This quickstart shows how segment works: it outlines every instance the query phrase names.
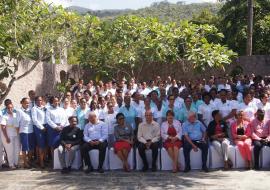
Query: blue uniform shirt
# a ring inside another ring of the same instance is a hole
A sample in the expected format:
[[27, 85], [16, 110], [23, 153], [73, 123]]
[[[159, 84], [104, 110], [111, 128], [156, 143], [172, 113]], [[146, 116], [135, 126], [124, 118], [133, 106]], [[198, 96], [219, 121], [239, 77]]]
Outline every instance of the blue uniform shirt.
[[196, 120], [194, 123], [190, 123], [189, 121], [184, 122], [183, 125], [183, 133], [184, 135], [188, 135], [190, 139], [194, 141], [198, 140], [202, 140], [203, 136], [203, 134], [206, 130], [206, 129], [200, 121]]

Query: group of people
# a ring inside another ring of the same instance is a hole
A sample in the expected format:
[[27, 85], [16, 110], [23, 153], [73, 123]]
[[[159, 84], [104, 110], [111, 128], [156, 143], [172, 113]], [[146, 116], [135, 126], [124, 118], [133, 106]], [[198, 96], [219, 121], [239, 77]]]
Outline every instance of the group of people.
[[[199, 148], [202, 153], [202, 170], [208, 173], [207, 162], [209, 145], [211, 144], [224, 160], [224, 169], [227, 170], [233, 167], [233, 163], [228, 153], [230, 144], [237, 146], [243, 159], [245, 160], [246, 168], [259, 170], [259, 159], [261, 148], [265, 146], [270, 146], [270, 81], [268, 77], [254, 76], [253, 74], [249, 76], [240, 75], [233, 78], [228, 76], [220, 77], [211, 76], [208, 80], [201, 79], [190, 81], [177, 81], [169, 77], [162, 80], [159, 75], [153, 81], [137, 83], [135, 79], [117, 81], [99, 82], [94, 84], [93, 80], [86, 84], [81, 79], [68, 90], [62, 100], [55, 96], [37, 96], [34, 90], [28, 92], [28, 97], [22, 98], [21, 107], [15, 109], [11, 100], [7, 99], [4, 103], [5, 107], [1, 112], [0, 121], [1, 126], [0, 135], [0, 159], [5, 152], [8, 166], [13, 169], [18, 168], [20, 151], [22, 156], [23, 167], [30, 168], [36, 159], [41, 168], [45, 168], [48, 159], [52, 158], [56, 149], [62, 168], [62, 173], [70, 172], [76, 151], [80, 151], [83, 163], [87, 167], [84, 172], [89, 173], [93, 170], [89, 151], [96, 148], [99, 152], [99, 158], [98, 171], [102, 173], [107, 148], [113, 148], [115, 153], [123, 163], [123, 169], [128, 172], [132, 169], [128, 162], [129, 153], [132, 148], [137, 148], [143, 163], [142, 171], [147, 171], [150, 167], [153, 172], [157, 170], [158, 149], [164, 147], [172, 161], [173, 172], [180, 171], [179, 150], [182, 146], [185, 160], [185, 172], [190, 171], [190, 150], [197, 152]], [[146, 156], [147, 149], [152, 149], [152, 165], [149, 166]], [[252, 144], [254, 148], [254, 164], [252, 160]]]

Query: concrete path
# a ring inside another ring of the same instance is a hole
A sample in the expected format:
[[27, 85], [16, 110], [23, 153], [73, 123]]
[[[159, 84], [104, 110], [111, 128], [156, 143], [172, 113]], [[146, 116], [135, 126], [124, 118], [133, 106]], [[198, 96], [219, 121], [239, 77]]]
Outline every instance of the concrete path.
[[240, 170], [230, 171], [212, 171], [208, 173], [204, 173], [199, 171], [193, 171], [189, 173], [179, 173], [175, 174], [168, 172], [159, 172], [153, 173], [149, 172], [145, 173], [137, 172], [126, 173], [118, 171], [112, 172], [105, 172], [104, 174], [94, 173], [87, 175], [82, 172], [76, 172], [66, 175], [61, 175], [59, 171], [41, 171], [32, 169], [34, 170], [24, 170], [6, 171], [0, 170], [0, 189], [21, 190], [33, 190], [37, 189], [46, 190], [63, 190], [86, 189], [90, 190], [95, 189], [102, 189], [106, 190], [117, 189], [126, 190], [139, 189], [158, 189], [162, 190], [171, 189], [214, 190], [219, 189], [234, 190], [253, 190], [265, 190], [270, 189], [270, 171], [244, 171]]

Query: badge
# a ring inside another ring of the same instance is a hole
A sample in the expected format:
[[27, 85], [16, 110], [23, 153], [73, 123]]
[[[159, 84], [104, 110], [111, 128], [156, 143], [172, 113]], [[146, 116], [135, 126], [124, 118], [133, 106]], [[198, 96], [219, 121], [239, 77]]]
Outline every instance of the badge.
[[76, 135], [73, 135], [73, 138], [76, 138]]

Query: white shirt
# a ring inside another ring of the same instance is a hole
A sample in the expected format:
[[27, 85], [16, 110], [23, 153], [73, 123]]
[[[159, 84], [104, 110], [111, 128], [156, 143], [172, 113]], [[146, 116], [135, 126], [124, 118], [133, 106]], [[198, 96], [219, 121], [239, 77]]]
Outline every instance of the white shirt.
[[107, 124], [99, 120], [97, 124], [93, 124], [89, 122], [85, 127], [84, 130], [84, 140], [85, 142], [89, 142], [93, 140], [98, 140], [102, 142], [106, 140], [107, 140], [108, 136], [108, 128]]
[[[144, 122], [146, 121], [145, 114], [146, 110], [145, 107], [138, 112], [138, 117], [142, 119], [143, 123]], [[154, 108], [150, 108], [150, 109], [152, 113], [154, 119], [155, 117], [154, 116], [156, 115], [155, 110]]]
[[144, 105], [144, 101], [140, 100], [139, 99], [139, 104], [134, 101], [131, 101], [131, 106], [133, 106], [136, 110], [138, 114], [145, 106]]
[[239, 104], [238, 111], [242, 110], [244, 112], [245, 116], [246, 117], [250, 119], [251, 120], [253, 120], [255, 118], [255, 114], [257, 111], [257, 107], [252, 104], [251, 102], [247, 105], [243, 102]]
[[231, 85], [227, 84], [223, 85], [225, 84], [219, 84], [218, 87], [218, 91], [222, 90], [223, 89], [230, 91], [231, 91]]
[[108, 128], [108, 134], [114, 134], [114, 128], [117, 123], [116, 122], [116, 114], [118, 113], [114, 112], [113, 114], [109, 114], [108, 111], [105, 115], [105, 121], [103, 121], [107, 124]]
[[64, 109], [66, 108], [63, 108], [67, 116], [67, 118], [71, 117], [72, 116], [76, 116], [76, 111], [73, 109], [75, 108], [69, 107], [68, 108]]
[[26, 109], [21, 108], [19, 110], [18, 108], [16, 112], [17, 120], [17, 127], [19, 128], [19, 132], [21, 133], [25, 133], [30, 134], [28, 133], [33, 133], [33, 125], [31, 117], [31, 113], [30, 109], [24, 110]]
[[31, 112], [33, 123], [36, 127], [42, 130], [44, 129], [44, 126], [42, 125], [46, 124], [46, 119], [45, 115], [46, 115], [45, 109], [44, 107], [40, 107], [34, 106], [31, 110]]
[[[167, 131], [168, 132], [169, 125], [167, 121], [166, 121], [162, 123], [161, 128], [161, 136], [163, 141], [166, 141], [168, 137]], [[177, 120], [173, 120], [173, 126], [175, 129], [177, 133], [177, 137], [178, 137], [180, 141], [182, 137], [182, 128], [181, 123]]]
[[16, 112], [11, 115], [7, 113], [3, 115], [1, 121], [1, 125], [6, 126], [6, 130], [8, 138], [9, 137], [14, 136], [18, 136], [16, 128], [17, 124]]
[[55, 108], [51, 106], [46, 112], [46, 120], [47, 122], [50, 127], [55, 128], [59, 125], [64, 127], [70, 124], [67, 123], [67, 121], [68, 119], [66, 113], [64, 109], [60, 107], [57, 107]]
[[143, 89], [139, 90], [139, 93], [145, 97], [152, 91], [148, 88], [144, 88], [146, 89], [141, 90]]
[[202, 115], [202, 119], [203, 121], [206, 126], [206, 128], [213, 119], [212, 114], [212, 113], [216, 108], [214, 104], [210, 103], [208, 105], [204, 103], [202, 104], [198, 107], [198, 114], [201, 114]]
[[233, 108], [231, 101], [227, 100], [226, 101], [224, 104], [221, 100], [217, 101], [216, 100], [215, 106], [220, 112], [223, 118], [229, 115], [231, 112]]

